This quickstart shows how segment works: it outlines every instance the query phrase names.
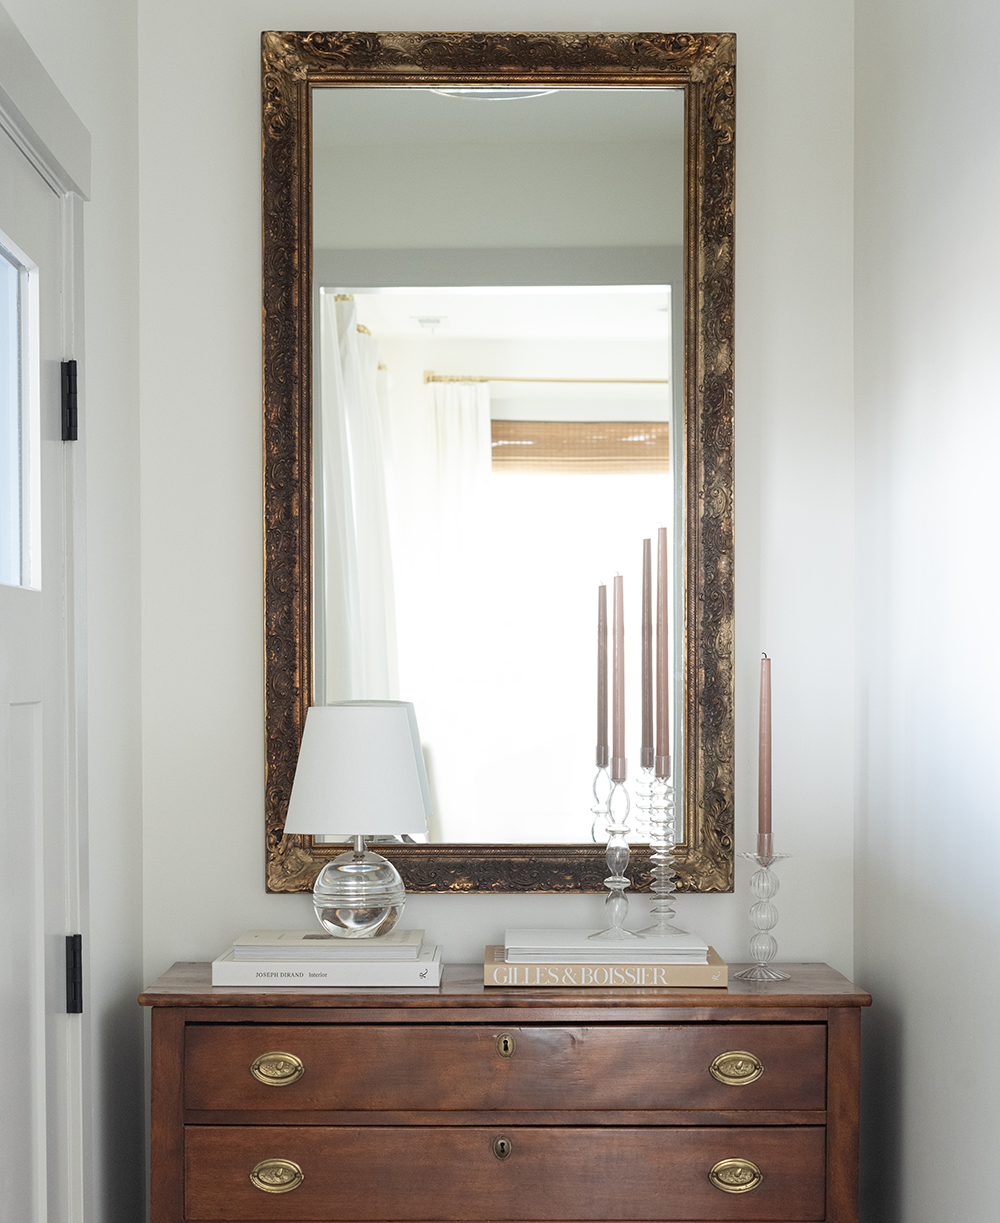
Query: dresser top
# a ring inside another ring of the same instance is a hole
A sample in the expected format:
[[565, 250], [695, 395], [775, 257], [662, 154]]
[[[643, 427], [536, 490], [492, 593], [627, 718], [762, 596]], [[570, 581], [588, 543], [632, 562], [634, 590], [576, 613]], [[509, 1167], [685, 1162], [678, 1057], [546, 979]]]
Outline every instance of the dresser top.
[[780, 966], [792, 975], [787, 982], [751, 983], [731, 979], [746, 965], [730, 965], [730, 984], [724, 989], [668, 987], [634, 988], [582, 988], [484, 987], [482, 965], [445, 965], [440, 987], [304, 987], [282, 990], [260, 987], [211, 986], [211, 965], [206, 962], [178, 962], [139, 995], [140, 1005], [162, 1007], [414, 1008], [445, 1008], [508, 1009], [523, 1008], [609, 1009], [613, 1007], [698, 1009], [707, 1008], [796, 1008], [860, 1007], [871, 1005], [871, 997], [829, 966], [819, 963], [788, 963]]

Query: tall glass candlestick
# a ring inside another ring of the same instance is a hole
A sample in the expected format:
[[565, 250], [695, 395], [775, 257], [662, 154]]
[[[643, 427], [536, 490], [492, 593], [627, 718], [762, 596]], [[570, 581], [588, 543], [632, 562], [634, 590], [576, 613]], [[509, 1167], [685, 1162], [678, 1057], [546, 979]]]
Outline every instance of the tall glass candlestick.
[[676, 842], [674, 792], [667, 778], [653, 778], [650, 806], [650, 840], [653, 882], [651, 886], [652, 900], [650, 911], [652, 922], [640, 932], [644, 935], [661, 936], [685, 932], [675, 924], [675, 873], [673, 855]]
[[609, 803], [612, 786], [608, 767], [598, 767], [592, 786], [594, 805], [590, 808], [594, 817], [591, 828], [591, 839], [595, 844], [599, 842], [602, 832], [606, 831], [610, 808]]
[[651, 558], [651, 539], [643, 539], [641, 615], [641, 725], [640, 766], [635, 785], [635, 804], [638, 814], [635, 824], [636, 840], [647, 841], [651, 834], [650, 822], [654, 780], [653, 770], [654, 756], [653, 685], [653, 612]]
[[604, 881], [609, 890], [605, 905], [609, 924], [607, 929], [590, 936], [593, 940], [624, 941], [642, 937], [623, 929], [629, 903], [624, 893], [631, 883], [624, 873], [630, 861], [630, 850], [627, 837], [630, 802], [624, 785], [627, 775], [627, 763], [624, 750], [624, 637], [623, 580], [621, 574], [614, 577], [613, 594], [612, 718], [611, 790], [608, 799], [607, 829], [608, 835], [606, 855], [609, 875]]
[[673, 859], [676, 838], [674, 792], [670, 782], [671, 770], [669, 708], [668, 575], [667, 529], [660, 527], [657, 536], [656, 696], [656, 740], [650, 808], [650, 840], [653, 881], [652, 886], [651, 925], [643, 929], [642, 934], [663, 936], [683, 932], [674, 922], [675, 873]]
[[775, 906], [771, 903], [779, 888], [779, 881], [770, 867], [791, 855], [773, 853], [771, 833], [758, 837], [759, 842], [766, 842], [766, 851], [762, 853], [740, 853], [741, 857], [756, 863], [759, 869], [752, 875], [750, 882], [751, 890], [756, 899], [750, 910], [750, 919], [756, 930], [750, 941], [750, 957], [754, 962], [752, 966], [735, 975], [735, 979], [750, 981], [780, 981], [789, 979], [790, 974], [770, 965], [777, 952], [777, 943], [771, 931], [779, 919]]
[[625, 873], [630, 861], [630, 851], [627, 835], [628, 831], [629, 797], [622, 780], [616, 780], [612, 774], [611, 791], [608, 800], [607, 828], [608, 834], [606, 857], [609, 873], [604, 882], [609, 891], [605, 904], [605, 911], [608, 924], [607, 928], [590, 936], [590, 939], [606, 941], [625, 941], [638, 939], [642, 936], [626, 930], [624, 924], [628, 909], [628, 899], [624, 893], [631, 884]]

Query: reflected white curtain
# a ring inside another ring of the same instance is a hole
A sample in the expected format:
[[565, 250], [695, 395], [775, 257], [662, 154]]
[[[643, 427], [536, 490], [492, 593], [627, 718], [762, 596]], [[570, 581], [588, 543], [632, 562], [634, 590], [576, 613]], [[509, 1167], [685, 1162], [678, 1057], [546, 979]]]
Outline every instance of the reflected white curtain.
[[334, 299], [332, 294], [320, 294], [320, 411], [317, 415], [314, 460], [317, 487], [314, 500], [315, 630], [315, 703], [349, 699], [397, 699], [398, 692], [392, 556], [385, 470], [392, 465], [391, 428], [386, 402], [386, 375], [379, 367], [377, 341], [358, 328], [354, 301]]
[[489, 384], [464, 382], [460, 383], [431, 383], [426, 385], [429, 434], [433, 440], [435, 479], [432, 486], [436, 493], [432, 503], [437, 519], [436, 534], [446, 551], [466, 548], [472, 541], [491, 469], [492, 452]]
[[[480, 733], [476, 709], [469, 707], [467, 693], [483, 655], [483, 600], [489, 598], [489, 585], [483, 578], [493, 560], [486, 538], [491, 476], [490, 388], [484, 383], [433, 383], [413, 388], [414, 394], [393, 396], [394, 430], [397, 441], [393, 487], [399, 490], [399, 514], [393, 518], [398, 598], [405, 611], [399, 622], [399, 665], [402, 696], [415, 700], [434, 794], [435, 819], [447, 818], [448, 811], [476, 808], [476, 738]], [[438, 826], [432, 826], [432, 841], [438, 835]]]

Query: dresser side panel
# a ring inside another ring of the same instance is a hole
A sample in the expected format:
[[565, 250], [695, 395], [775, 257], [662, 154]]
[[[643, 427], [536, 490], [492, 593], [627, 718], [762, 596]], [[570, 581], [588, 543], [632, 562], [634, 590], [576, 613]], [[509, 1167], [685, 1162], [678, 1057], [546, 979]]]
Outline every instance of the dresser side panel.
[[858, 1223], [860, 1039], [860, 1010], [838, 1010], [830, 1011], [828, 1027], [827, 1172], [827, 1223]]
[[150, 1223], [181, 1223], [184, 1218], [183, 1185], [184, 1179], [183, 1108], [183, 1050], [186, 1014], [182, 1010], [154, 1007], [151, 1016], [151, 1108]]

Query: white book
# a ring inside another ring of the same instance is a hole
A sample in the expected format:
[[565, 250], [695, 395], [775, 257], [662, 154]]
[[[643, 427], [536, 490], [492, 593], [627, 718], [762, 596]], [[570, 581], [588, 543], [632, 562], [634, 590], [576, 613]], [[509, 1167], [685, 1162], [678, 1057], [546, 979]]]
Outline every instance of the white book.
[[507, 963], [543, 963], [556, 961], [564, 963], [683, 964], [706, 964], [709, 946], [697, 934], [681, 933], [668, 936], [646, 936], [621, 942], [589, 939], [589, 935], [598, 931], [571, 929], [528, 929], [524, 930], [506, 930], [505, 935], [505, 959]]
[[261, 987], [279, 991], [291, 988], [318, 986], [380, 986], [393, 987], [416, 986], [436, 986], [440, 984], [442, 966], [440, 946], [424, 945], [416, 960], [337, 961], [319, 960], [236, 962], [232, 948], [212, 962], [212, 984], [241, 987]]
[[289, 931], [249, 930], [233, 942], [234, 958], [238, 961], [291, 960], [416, 960], [423, 945], [424, 930], [406, 930], [397, 928], [384, 935], [373, 938], [339, 939], [320, 930]]

